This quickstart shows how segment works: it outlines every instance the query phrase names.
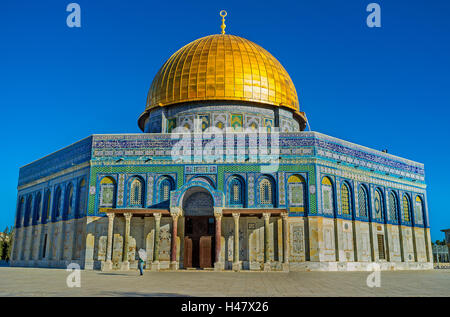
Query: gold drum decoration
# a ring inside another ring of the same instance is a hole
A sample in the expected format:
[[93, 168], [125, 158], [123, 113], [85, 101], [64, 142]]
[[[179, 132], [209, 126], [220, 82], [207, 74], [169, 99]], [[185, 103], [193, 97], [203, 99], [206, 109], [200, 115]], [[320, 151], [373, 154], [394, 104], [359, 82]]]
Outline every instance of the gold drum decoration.
[[292, 109], [297, 115], [304, 116], [299, 111], [298, 97], [293, 83], [289, 75], [277, 59], [260, 46], [244, 38], [228, 34], [215, 34], [198, 39], [182, 47], [167, 60], [158, 72], [152, 82], [147, 99], [146, 110], [141, 118], [152, 109], [162, 106], [194, 101], [217, 100], [235, 100], [255, 102]]

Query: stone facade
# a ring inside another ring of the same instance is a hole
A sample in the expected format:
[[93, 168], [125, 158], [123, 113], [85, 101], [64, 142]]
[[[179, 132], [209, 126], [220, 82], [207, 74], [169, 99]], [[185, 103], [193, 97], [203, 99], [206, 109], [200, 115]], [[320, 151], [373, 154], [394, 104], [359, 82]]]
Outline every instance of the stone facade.
[[[171, 151], [178, 140], [167, 134], [94, 135], [71, 146], [21, 168], [19, 179], [16, 228], [11, 264], [18, 266], [63, 267], [74, 261], [85, 269], [132, 269], [137, 267], [137, 250], [144, 249], [148, 253], [147, 269], [184, 268], [185, 238], [189, 236], [188, 219], [194, 217], [185, 202], [199, 192], [208, 199], [202, 203], [194, 199], [194, 205], [204, 206], [203, 212], [213, 220], [216, 227], [211, 234], [216, 255], [212, 255], [217, 270], [366, 270], [371, 263], [379, 263], [382, 269], [431, 269], [433, 260], [430, 238], [424, 169], [422, 164], [404, 159], [314, 132], [279, 133], [280, 156], [276, 170], [264, 172], [272, 153], [261, 154], [256, 161], [249, 159], [254, 144], [244, 137], [245, 150], [241, 161], [230, 164], [225, 160], [207, 164], [210, 152], [204, 151], [200, 162], [195, 162], [195, 153], [191, 153], [193, 160], [189, 163], [172, 160]], [[264, 201], [263, 192], [264, 182], [270, 186], [271, 202]], [[235, 132], [236, 158], [240, 158], [237, 140], [243, 135]], [[239, 200], [236, 196], [235, 184], [240, 184]]]

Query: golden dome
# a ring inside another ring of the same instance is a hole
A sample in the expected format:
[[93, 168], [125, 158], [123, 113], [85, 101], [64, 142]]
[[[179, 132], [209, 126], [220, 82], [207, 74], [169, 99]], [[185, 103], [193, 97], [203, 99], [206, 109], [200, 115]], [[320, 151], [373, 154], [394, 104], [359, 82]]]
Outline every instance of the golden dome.
[[152, 108], [184, 102], [211, 100], [236, 100], [256, 102], [276, 106], [291, 108], [296, 114], [300, 114], [297, 94], [293, 83], [288, 73], [278, 61], [268, 52], [258, 45], [246, 39], [237, 36], [226, 34], [215, 34], [198, 39], [181, 48], [168, 59], [157, 73], [152, 83], [147, 97], [146, 112]]

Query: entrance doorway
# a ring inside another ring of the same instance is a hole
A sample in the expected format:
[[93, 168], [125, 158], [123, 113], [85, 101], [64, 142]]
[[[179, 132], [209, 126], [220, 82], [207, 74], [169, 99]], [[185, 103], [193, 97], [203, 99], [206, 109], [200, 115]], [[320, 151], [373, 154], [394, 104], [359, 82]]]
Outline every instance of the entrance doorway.
[[194, 216], [185, 218], [185, 242], [184, 266], [187, 268], [212, 268], [214, 261], [214, 249], [215, 241], [214, 237], [215, 233], [215, 218], [206, 216]]
[[183, 209], [185, 218], [184, 263], [184, 268], [209, 268], [213, 267], [214, 260], [215, 230], [214, 205], [212, 196], [207, 190], [201, 187], [192, 187], [186, 191], [183, 201]]

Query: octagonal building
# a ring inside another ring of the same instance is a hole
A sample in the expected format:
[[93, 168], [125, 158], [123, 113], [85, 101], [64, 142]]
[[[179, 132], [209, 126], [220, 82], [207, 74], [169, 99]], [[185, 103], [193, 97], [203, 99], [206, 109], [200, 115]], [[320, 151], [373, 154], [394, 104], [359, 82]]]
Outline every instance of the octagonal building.
[[11, 262], [12, 266], [55, 267], [65, 268], [69, 263], [78, 263], [83, 269], [114, 270], [136, 269], [139, 249], [147, 251], [146, 268], [151, 270], [190, 269], [281, 271], [310, 270], [368, 270], [374, 262], [383, 270], [402, 269], [432, 269], [432, 259], [424, 167], [419, 163], [315, 132], [305, 131], [307, 120], [300, 108], [297, 93], [289, 74], [271, 54], [260, 46], [244, 38], [222, 33], [201, 38], [182, 47], [164, 63], [154, 78], [149, 91], [145, 109], [137, 120], [141, 134], [93, 135], [22, 167], [19, 174], [14, 243]]

